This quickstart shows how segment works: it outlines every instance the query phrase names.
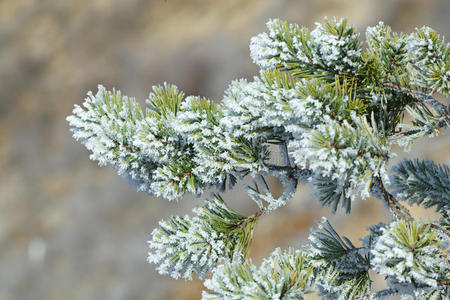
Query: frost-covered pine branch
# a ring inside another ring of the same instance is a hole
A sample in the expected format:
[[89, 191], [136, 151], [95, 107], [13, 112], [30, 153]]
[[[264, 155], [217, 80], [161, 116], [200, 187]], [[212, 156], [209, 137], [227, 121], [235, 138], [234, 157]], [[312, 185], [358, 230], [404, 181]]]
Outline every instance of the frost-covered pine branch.
[[307, 294], [312, 293], [311, 284], [313, 273], [313, 268], [309, 265], [308, 260], [302, 251], [290, 249], [286, 251], [281, 251], [278, 247], [270, 256], [269, 258], [265, 259], [259, 268], [255, 267], [249, 259], [243, 263], [237, 262], [227, 263], [219, 267], [214, 273], [211, 279], [205, 280], [205, 285], [210, 291], [203, 292], [203, 299], [302, 299]]
[[366, 294], [370, 291], [371, 281], [368, 272], [370, 265], [368, 250], [370, 249], [366, 247], [356, 248], [348, 238], [344, 237], [341, 238], [327, 220], [324, 217], [316, 229], [313, 229], [309, 238], [311, 243], [309, 247], [309, 258], [314, 269], [315, 276], [314, 281], [319, 293], [325, 299], [335, 299], [339, 298], [344, 299], [351, 298]]
[[248, 218], [236, 212], [226, 205], [222, 198], [217, 195], [207, 201], [204, 207], [194, 209], [195, 217], [186, 216], [182, 217], [173, 216], [167, 221], [161, 221], [158, 228], [153, 231], [149, 246], [151, 250], [148, 257], [148, 261], [159, 265], [158, 269], [161, 274], [168, 274], [176, 279], [180, 277], [187, 279], [191, 279], [194, 272], [198, 278], [204, 278], [208, 273], [216, 268], [219, 262], [229, 259], [240, 261], [245, 257], [260, 212]]
[[[193, 215], [173, 216], [161, 222], [150, 237], [148, 261], [157, 265], [158, 272], [176, 278], [190, 279], [194, 277], [205, 279], [204, 299], [301, 299], [315, 291], [324, 299], [384, 299], [398, 294], [403, 299], [450, 299], [450, 190], [449, 167], [428, 161], [404, 160], [389, 173], [387, 166], [393, 155], [392, 146], [397, 143], [408, 149], [423, 138], [446, 133], [450, 123], [449, 106], [436, 99], [448, 97], [450, 86], [450, 45], [429, 27], [423, 27], [410, 34], [397, 33], [383, 23], [367, 28], [364, 42], [354, 27], [344, 19], [326, 19], [312, 30], [275, 19], [267, 23], [268, 31], [250, 39], [250, 56], [262, 71], [251, 80], [240, 79], [231, 83], [220, 103], [198, 96], [186, 96], [173, 85], [154, 86], [143, 109], [136, 100], [99, 86], [97, 94], [89, 92], [82, 106], [75, 105], [72, 116], [67, 118], [74, 136], [91, 152], [91, 159], [114, 168], [138, 190], [170, 200], [179, 199], [186, 193], [202, 195], [215, 185], [222, 191], [233, 188], [243, 177], [251, 177], [256, 182], [246, 187], [247, 197], [258, 205], [259, 210], [248, 216], [235, 211], [217, 194], [193, 210]], [[334, 214], [341, 206], [348, 215], [354, 202], [374, 196], [384, 203], [393, 220], [387, 224], [379, 223], [368, 228], [368, 235], [362, 239], [362, 246], [358, 246], [339, 234], [325, 218], [311, 231], [309, 244], [298, 249], [276, 250], [257, 267], [252, 263], [249, 250], [258, 219], [287, 204], [302, 183], [311, 185], [319, 205], [330, 206]], [[438, 220], [415, 220], [403, 202], [436, 208], [443, 217]], [[267, 176], [279, 177], [284, 189], [280, 197], [275, 197], [265, 180]], [[387, 288], [374, 292], [370, 275], [372, 271], [384, 276]], [[409, 115], [413, 121], [404, 123], [404, 115]]]

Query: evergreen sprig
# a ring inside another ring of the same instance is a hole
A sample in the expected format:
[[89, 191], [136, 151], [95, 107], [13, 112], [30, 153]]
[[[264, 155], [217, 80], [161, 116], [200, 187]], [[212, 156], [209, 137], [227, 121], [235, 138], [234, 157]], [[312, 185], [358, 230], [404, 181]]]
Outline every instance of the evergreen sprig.
[[401, 199], [405, 200], [412, 205], [413, 203], [429, 207], [436, 206], [436, 210], [444, 214], [448, 214], [450, 210], [450, 168], [446, 165], [437, 165], [433, 162], [429, 160], [409, 160], [405, 159], [392, 169], [392, 185], [395, 189], [395, 194]]
[[119, 174], [128, 179], [130, 183], [136, 186], [138, 190], [143, 190], [153, 195], [150, 185], [153, 180], [153, 171], [159, 166], [158, 162], [148, 158], [143, 154], [134, 137], [140, 130], [142, 122], [144, 122], [145, 115], [140, 106], [134, 99], [123, 95], [118, 91], [107, 91], [103, 86], [99, 85], [98, 91], [95, 95], [89, 92], [83, 104], [84, 108], [75, 104], [73, 115], [66, 118], [72, 127], [73, 137], [84, 144], [88, 150], [92, 151], [90, 158], [99, 162], [99, 165], [108, 165], [118, 170]]
[[394, 137], [399, 145], [403, 146], [407, 149], [410, 149], [412, 143], [417, 139], [426, 136], [433, 137], [439, 135], [443, 129], [450, 126], [450, 116], [447, 111], [442, 114], [438, 114], [433, 112], [425, 106], [422, 105], [415, 108], [408, 106], [407, 105], [405, 109], [413, 119], [412, 124], [399, 124], [399, 128], [405, 130], [398, 133]]
[[367, 249], [355, 247], [349, 239], [345, 237], [341, 238], [338, 234], [326, 219], [323, 217], [317, 228], [312, 230], [311, 234], [309, 237], [310, 243], [309, 257], [314, 268], [315, 272], [315, 283], [321, 293], [325, 298], [333, 298], [346, 299], [368, 294], [370, 292], [371, 282], [368, 272], [370, 266], [369, 255], [360, 254], [368, 251]]
[[284, 300], [304, 299], [305, 295], [311, 292], [311, 281], [313, 269], [308, 264], [308, 262], [301, 251], [291, 249], [283, 252], [278, 248], [271, 254], [269, 258], [265, 259], [259, 268], [255, 267], [248, 259], [244, 264], [238, 263], [228, 263], [220, 266], [214, 273], [212, 278], [205, 281], [205, 285], [210, 291], [204, 291], [202, 299], [276, 299]]
[[311, 33], [307, 28], [274, 19], [269, 21], [267, 25], [270, 33], [262, 33], [251, 40], [250, 46], [251, 56], [254, 62], [262, 69], [268, 69], [279, 68], [282, 70], [287, 70], [295, 76], [301, 78], [322, 77], [334, 80], [335, 75], [342, 74], [352, 74], [361, 66], [361, 51], [359, 35], [355, 30], [353, 26], [348, 25], [346, 19], [336, 20], [332, 21], [326, 20], [324, 24], [317, 23], [317, 27]]
[[379, 68], [379, 80], [399, 83], [404, 77], [407, 71], [408, 57], [408, 51], [407, 36], [402, 33], [399, 34], [392, 31], [390, 27], [385, 25], [381, 21], [377, 26], [368, 28], [366, 32], [366, 37], [368, 46], [371, 53], [377, 61], [377, 68]]
[[153, 231], [149, 246], [151, 250], [148, 257], [149, 262], [157, 264], [160, 274], [167, 274], [174, 278], [191, 279], [193, 272], [198, 278], [203, 278], [217, 267], [218, 263], [225, 260], [240, 260], [244, 258], [252, 238], [254, 227], [258, 219], [258, 215], [246, 217], [236, 212], [227, 205], [220, 196], [216, 195], [212, 199], [207, 201], [204, 207], [194, 209], [195, 217], [186, 216], [182, 217], [173, 216], [167, 221], [161, 221], [158, 228]]
[[411, 65], [415, 70], [414, 74], [417, 79], [417, 85], [422, 88], [434, 92], [438, 92], [448, 96], [450, 89], [450, 43], [445, 42], [445, 38], [441, 38], [437, 32], [426, 26], [424, 26], [409, 36], [408, 42]]
[[350, 213], [352, 200], [358, 195], [367, 198], [375, 176], [386, 176], [385, 164], [389, 157], [389, 147], [386, 143], [382, 134], [377, 130], [376, 125], [372, 128], [365, 119], [354, 118], [356, 128], [345, 122], [341, 125], [327, 125], [319, 126], [316, 131], [311, 133], [309, 138], [305, 142], [303, 155], [308, 154], [306, 158], [310, 167], [316, 170], [312, 183], [316, 189], [319, 202], [323, 205], [332, 205], [334, 213], [341, 200], [346, 212]]

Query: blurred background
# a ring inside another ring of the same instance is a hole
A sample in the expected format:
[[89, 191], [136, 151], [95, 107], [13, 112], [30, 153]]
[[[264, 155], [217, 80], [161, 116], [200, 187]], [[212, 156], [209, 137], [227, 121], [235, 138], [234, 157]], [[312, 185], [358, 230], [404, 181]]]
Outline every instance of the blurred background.
[[[144, 101], [152, 86], [166, 81], [177, 85], [188, 94], [202, 95], [219, 101], [231, 80], [243, 77], [251, 79], [258, 71], [249, 58], [248, 44], [251, 37], [265, 30], [266, 21], [273, 17], [311, 26], [325, 16], [347, 17], [363, 33], [366, 27], [382, 20], [396, 31], [412, 31], [416, 26], [429, 25], [448, 38], [450, 33], [450, 5], [448, 0], [387, 0], [383, 1], [357, 0], [352, 1], [332, 0], [269, 0], [225, 1], [189, 0], [0, 0], [0, 300], [56, 299], [200, 299], [202, 284], [198, 281], [176, 281], [156, 273], [155, 266], [146, 262], [148, 240], [158, 221], [172, 214], [183, 214], [202, 201], [191, 197], [175, 202], [152, 198], [143, 193], [137, 193], [111, 169], [98, 167], [84, 147], [72, 139], [65, 117], [70, 114], [74, 104], [82, 102], [87, 91], [96, 89], [98, 82]], [[250, 252], [256, 264], [276, 247], [301, 246], [308, 234], [308, 230], [321, 215], [329, 215], [329, 208], [320, 209], [311, 197], [309, 186], [300, 186], [296, 197], [286, 206], [260, 220]], [[376, 199], [357, 202], [352, 215], [344, 218], [340, 212], [329, 219], [341, 232], [359, 244], [358, 238], [366, 235], [366, 225], [390, 220], [390, 216]], [[433, 159], [440, 163], [450, 161], [450, 144], [448, 135], [420, 142], [412, 152], [406, 154], [397, 149], [400, 158], [406, 156]], [[256, 208], [240, 189], [224, 196], [226, 200], [233, 198], [232, 206], [244, 213], [252, 213]], [[432, 214], [413, 208], [413, 215], [431, 218]]]

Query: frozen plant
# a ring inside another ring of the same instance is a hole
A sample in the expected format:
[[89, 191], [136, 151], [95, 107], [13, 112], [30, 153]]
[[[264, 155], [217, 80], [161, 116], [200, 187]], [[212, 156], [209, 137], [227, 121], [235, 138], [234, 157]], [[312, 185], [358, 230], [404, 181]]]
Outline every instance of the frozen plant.
[[[437, 100], [435, 95], [446, 99], [450, 90], [450, 48], [448, 43], [432, 29], [423, 27], [410, 34], [396, 33], [383, 23], [367, 28], [365, 46], [356, 30], [344, 19], [331, 21], [327, 19], [313, 30], [278, 20], [269, 20], [268, 31], [252, 38], [250, 44], [251, 59], [262, 69], [253, 81], [239, 80], [232, 82], [220, 104], [198, 96], [186, 96], [173, 85], [154, 86], [144, 109], [133, 99], [99, 85], [97, 94], [89, 93], [82, 106], [76, 105], [72, 116], [67, 117], [75, 138], [91, 151], [91, 159], [114, 168], [140, 191], [170, 200], [179, 199], [186, 193], [201, 195], [215, 185], [222, 191], [233, 188], [239, 179], [250, 175], [256, 183], [247, 187], [248, 197], [257, 203], [259, 210], [249, 216], [236, 212], [217, 193], [189, 216], [172, 216], [153, 231], [149, 245], [148, 261], [157, 265], [158, 272], [176, 278], [190, 279], [194, 276], [206, 280], [202, 299], [302, 299], [309, 293], [317, 292], [324, 299], [385, 299], [397, 293], [403, 299], [450, 299], [450, 170], [447, 165], [421, 160], [404, 160], [389, 173], [387, 164], [393, 156], [392, 145], [397, 144], [409, 149], [417, 139], [435, 136], [444, 132], [450, 125], [450, 107]], [[275, 250], [258, 268], [247, 255], [258, 219], [285, 205], [294, 195], [300, 183], [310, 183], [321, 206], [330, 206], [334, 213], [340, 206], [349, 214], [355, 201], [373, 196], [381, 200], [392, 215], [391, 223], [371, 226], [361, 246], [357, 247], [347, 238], [338, 234], [325, 217], [311, 231], [310, 244], [297, 249]], [[415, 220], [401, 201], [435, 208], [443, 217], [437, 220]], [[278, 198], [274, 197], [266, 182], [267, 176], [275, 176], [282, 182], [285, 192]], [[385, 277], [387, 288], [376, 291], [372, 290], [369, 269]], [[280, 148], [278, 163], [272, 159], [274, 144]], [[404, 115], [409, 115], [411, 122], [403, 123]]]

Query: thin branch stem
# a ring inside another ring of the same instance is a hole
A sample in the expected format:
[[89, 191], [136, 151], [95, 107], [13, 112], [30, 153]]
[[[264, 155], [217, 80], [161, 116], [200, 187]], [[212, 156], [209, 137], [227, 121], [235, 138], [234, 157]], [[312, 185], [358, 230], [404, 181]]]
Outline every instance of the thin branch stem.
[[291, 178], [296, 179], [301, 181], [311, 176], [312, 175], [312, 171], [308, 169], [301, 169], [295, 166], [295, 167], [288, 166], [284, 166], [272, 164], [268, 164], [266, 165], [270, 171], [282, 172], [286, 172], [287, 173], [289, 178]]
[[434, 224], [429, 224], [431, 228], [432, 228], [441, 232], [449, 237], [450, 237], [450, 232], [444, 228], [438, 225]]
[[445, 286], [450, 285], [450, 279], [444, 279], [446, 280], [438, 281], [437, 284], [439, 286]]
[[417, 101], [419, 102], [423, 102], [433, 107], [440, 115], [444, 115], [449, 114], [449, 108], [434, 98], [430, 95], [426, 93], [415, 90], [409, 88], [401, 87], [393, 83], [387, 82], [383, 84], [385, 87], [400, 91], [408, 94]]
[[239, 221], [238, 223], [234, 224], [233, 229], [237, 228], [241, 226], [254, 219], [258, 220], [260, 216], [261, 216], [266, 213], [264, 209], [261, 209], [259, 210], [253, 214]]
[[396, 220], [404, 220], [409, 222], [414, 220], [413, 219], [408, 210], [408, 209], [401, 204], [399, 202], [392, 194], [388, 192], [383, 183], [381, 179], [382, 178], [376, 178], [376, 185], [377, 183], [379, 190], [380, 188], [379, 193], [375, 193], [378, 198], [383, 201], [387, 206], [390, 212]]

